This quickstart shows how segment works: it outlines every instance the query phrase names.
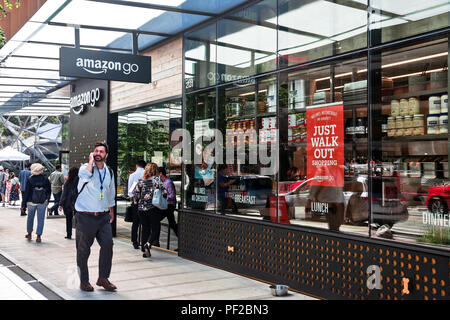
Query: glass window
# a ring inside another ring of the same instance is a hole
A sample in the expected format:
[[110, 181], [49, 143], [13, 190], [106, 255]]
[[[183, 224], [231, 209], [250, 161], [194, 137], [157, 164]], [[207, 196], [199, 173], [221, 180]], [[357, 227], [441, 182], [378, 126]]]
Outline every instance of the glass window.
[[180, 165], [175, 163], [171, 163], [169, 155], [171, 150], [170, 139], [170, 133], [175, 130], [181, 128], [181, 102], [175, 102], [173, 103], [167, 103], [119, 113], [118, 120], [118, 170], [117, 195], [119, 199], [124, 199], [118, 201], [118, 213], [124, 213], [127, 202], [128, 194], [128, 181], [130, 174], [136, 170], [136, 165], [137, 161], [142, 160], [146, 162], [153, 162], [160, 166], [165, 166], [169, 177], [173, 178], [177, 190], [178, 199], [181, 186], [181, 172]]
[[[372, 214], [373, 236], [414, 243], [432, 244], [449, 248], [450, 241], [449, 208], [450, 202], [448, 184], [448, 67], [448, 38], [397, 49], [391, 49], [376, 53], [374, 59], [381, 60], [381, 66], [374, 69], [374, 74], [381, 73], [383, 79], [378, 79], [379, 83], [374, 86], [375, 94], [373, 102], [374, 116], [374, 146], [379, 146], [374, 149], [374, 156], [377, 161], [376, 175], [373, 179]], [[375, 123], [387, 123], [387, 132], [382, 132]]]
[[349, 60], [307, 70], [294, 70], [280, 74], [280, 143], [279, 214], [281, 223], [310, 226], [351, 233], [368, 234], [369, 209], [368, 196], [368, 132], [367, 117], [368, 113], [367, 100], [367, 58]]
[[279, 0], [278, 9], [278, 22], [279, 26], [278, 37], [278, 51], [280, 67], [292, 65], [357, 49], [367, 47], [367, 1], [324, 1]]
[[218, 65], [217, 76], [217, 83], [222, 83], [241, 79], [249, 76], [274, 70], [276, 67], [276, 39], [277, 35], [276, 28], [276, 0], [266, 0], [239, 11], [236, 13], [223, 19], [218, 21], [217, 48], [217, 61]]
[[201, 29], [188, 34], [185, 38], [184, 44], [185, 48], [184, 58], [185, 56], [185, 88], [187, 92], [213, 85], [216, 83], [216, 24], [214, 23]]
[[373, 32], [372, 41], [371, 45], [387, 42], [430, 31], [444, 28], [449, 26], [449, 15], [450, 5], [448, 0], [430, 0], [426, 1], [418, 0], [399, 0], [395, 1], [385, 0], [371, 0], [370, 19], [370, 28]]
[[254, 79], [248, 79], [244, 82], [219, 88], [218, 93], [218, 128], [224, 138], [223, 157], [219, 162], [217, 177], [217, 213], [243, 215], [253, 218], [270, 220], [269, 202], [276, 193], [278, 155], [277, 148], [278, 143], [277, 104], [277, 80], [276, 76]]
[[186, 95], [185, 125], [185, 129], [191, 137], [187, 137], [189, 147], [183, 149], [185, 161], [184, 193], [185, 191], [184, 204], [184, 208], [204, 210], [215, 210], [215, 204], [216, 184], [215, 164], [214, 162], [215, 150], [210, 148], [214, 141], [216, 121], [216, 97], [215, 90], [205, 92]]

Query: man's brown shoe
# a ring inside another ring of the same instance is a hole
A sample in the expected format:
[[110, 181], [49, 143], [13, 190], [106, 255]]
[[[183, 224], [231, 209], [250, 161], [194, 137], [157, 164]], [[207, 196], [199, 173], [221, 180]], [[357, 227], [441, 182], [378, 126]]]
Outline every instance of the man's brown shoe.
[[80, 289], [84, 291], [90, 292], [94, 291], [94, 289], [89, 282], [85, 282], [87, 283], [81, 283], [80, 285]]
[[96, 284], [97, 286], [101, 286], [107, 291], [113, 291], [117, 289], [118, 288], [107, 279], [105, 278], [98, 278], [98, 280]]

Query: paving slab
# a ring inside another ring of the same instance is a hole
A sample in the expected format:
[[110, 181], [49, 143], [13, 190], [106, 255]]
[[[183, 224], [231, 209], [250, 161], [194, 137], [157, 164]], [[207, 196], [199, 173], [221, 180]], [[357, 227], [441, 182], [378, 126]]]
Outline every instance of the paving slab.
[[[108, 292], [95, 285], [98, 274], [99, 245], [95, 242], [91, 249], [89, 264], [90, 279], [95, 291], [90, 293], [79, 290], [79, 281], [76, 264], [76, 249], [74, 240], [65, 239], [65, 219], [46, 219], [41, 243], [35, 243], [35, 233], [32, 241], [27, 241], [25, 237], [27, 216], [20, 216], [20, 210], [16, 208], [0, 208], [0, 269], [7, 273], [11, 279], [11, 272], [27, 286], [27, 291], [12, 293], [8, 288], [12, 288], [11, 280], [0, 273], [0, 299], [29, 299], [104, 300], [245, 300], [285, 299], [290, 300], [315, 300], [314, 298], [292, 291], [288, 297], [276, 298], [271, 295], [269, 284], [179, 257], [176, 252], [152, 248], [152, 258], [143, 258], [141, 250], [135, 250], [124, 234], [131, 224], [124, 222], [121, 216], [117, 222], [118, 229], [122, 230], [120, 237], [114, 238], [113, 266], [110, 279], [119, 289], [115, 292]], [[30, 278], [20, 277], [9, 268], [16, 267], [25, 272]]]

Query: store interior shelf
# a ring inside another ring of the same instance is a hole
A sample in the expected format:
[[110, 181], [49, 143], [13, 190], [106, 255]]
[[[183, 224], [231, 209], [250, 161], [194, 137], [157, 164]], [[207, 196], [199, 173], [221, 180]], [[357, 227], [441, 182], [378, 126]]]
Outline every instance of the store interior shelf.
[[388, 96], [386, 96], [382, 97], [382, 102], [385, 103], [390, 103], [392, 99], [393, 100], [404, 99], [412, 97], [425, 97], [430, 95], [437, 94], [447, 93], [447, 87], [442, 88], [434, 89], [418, 91], [411, 93], [407, 93]]
[[262, 113], [250, 115], [246, 115], [231, 117], [227, 117], [226, 121], [236, 121], [248, 119], [255, 118], [260, 118], [272, 116], [276, 116], [278, 114], [275, 112], [271, 112], [269, 113]]
[[413, 136], [392, 137], [385, 137], [384, 136], [383, 141], [388, 142], [400, 142], [421, 141], [429, 141], [444, 140], [448, 140], [448, 136], [447, 132], [442, 134], [429, 134]]

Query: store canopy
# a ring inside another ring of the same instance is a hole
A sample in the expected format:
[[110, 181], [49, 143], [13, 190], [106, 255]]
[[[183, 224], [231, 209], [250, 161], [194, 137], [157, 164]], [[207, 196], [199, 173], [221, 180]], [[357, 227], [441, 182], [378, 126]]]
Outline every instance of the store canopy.
[[211, 0], [205, 1], [189, 0], [47, 0], [22, 28], [0, 50], [0, 115], [56, 115], [68, 113], [70, 109], [70, 92], [63, 90], [74, 78], [59, 76], [59, 48], [63, 46], [75, 47], [75, 29], [79, 29], [79, 40], [80, 48], [132, 54], [133, 34], [137, 34], [137, 50], [142, 51], [163, 41], [180, 36], [188, 29], [207, 20], [215, 17], [232, 8], [248, 1], [242, 0]]
[[29, 156], [18, 151], [14, 149], [10, 146], [8, 146], [1, 150], [0, 151], [0, 161], [26, 161], [30, 160], [30, 156]]

